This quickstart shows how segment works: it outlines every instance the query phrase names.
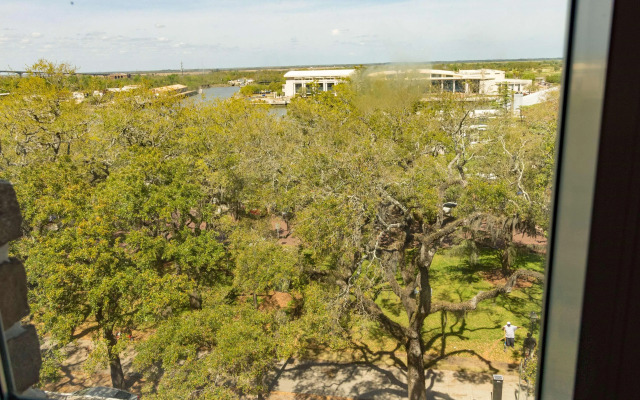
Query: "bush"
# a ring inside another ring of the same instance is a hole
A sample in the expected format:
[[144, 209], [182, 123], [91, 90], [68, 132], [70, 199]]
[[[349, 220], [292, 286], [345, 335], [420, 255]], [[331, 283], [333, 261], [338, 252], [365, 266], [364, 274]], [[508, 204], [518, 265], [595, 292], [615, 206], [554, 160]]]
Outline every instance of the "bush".
[[526, 72], [522, 72], [520, 78], [523, 79], [535, 80], [536, 76], [534, 72], [532, 71], [524, 71]]
[[240, 92], [240, 94], [241, 94], [245, 96], [250, 96], [256, 93], [260, 93], [260, 89], [261, 88], [256, 85], [248, 85], [241, 87]]
[[545, 78], [546, 82], [551, 83], [560, 83], [561, 79], [561, 75], [562, 74], [559, 73], [555, 74], [547, 75]]

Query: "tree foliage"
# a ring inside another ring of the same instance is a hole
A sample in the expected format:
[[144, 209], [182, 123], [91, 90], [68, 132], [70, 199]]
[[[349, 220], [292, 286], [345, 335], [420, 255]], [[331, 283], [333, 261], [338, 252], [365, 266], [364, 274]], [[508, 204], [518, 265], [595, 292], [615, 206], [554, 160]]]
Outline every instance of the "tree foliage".
[[[146, 375], [158, 397], [225, 398], [267, 390], [267, 372], [278, 360], [292, 356], [305, 346], [343, 346], [358, 319], [369, 319], [406, 350], [410, 398], [424, 399], [424, 318], [439, 311], [473, 311], [482, 301], [511, 292], [518, 279], [541, 279], [540, 273], [514, 268], [513, 232], [543, 233], [547, 230], [557, 99], [523, 110], [519, 117], [502, 111], [488, 121], [478, 121], [473, 109], [493, 107], [491, 103], [443, 92], [423, 102], [424, 87], [407, 75], [388, 80], [370, 80], [360, 71], [349, 84], [335, 86], [335, 92], [293, 99], [286, 118], [274, 118], [266, 109], [239, 99], [193, 107], [150, 94], [147, 88], [109, 95], [93, 102], [75, 103], [69, 93], [69, 68], [41, 62], [0, 104], [0, 153], [3, 178], [13, 181], [23, 208], [25, 237], [13, 250], [25, 260], [32, 292], [31, 304], [39, 324], [61, 345], [90, 330], [110, 366], [114, 387], [125, 385], [119, 356], [126, 346], [115, 333], [126, 330], [148, 330], [152, 335], [139, 345], [136, 367]], [[430, 266], [440, 248], [465, 241], [471, 250], [488, 243], [500, 252], [507, 282], [456, 303], [431, 300]], [[406, 315], [407, 324], [392, 319], [378, 301], [382, 290], [390, 290]], [[285, 219], [292, 244], [283, 245], [271, 226], [275, 217]], [[289, 305], [274, 307], [262, 300], [277, 292], [288, 292]]]

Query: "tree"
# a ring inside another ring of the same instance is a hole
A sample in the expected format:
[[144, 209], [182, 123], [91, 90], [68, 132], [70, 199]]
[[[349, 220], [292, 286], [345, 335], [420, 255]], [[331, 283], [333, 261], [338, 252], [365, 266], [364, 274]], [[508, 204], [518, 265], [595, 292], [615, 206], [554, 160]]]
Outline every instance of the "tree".
[[[48, 165], [49, 175], [36, 170], [38, 177], [31, 177], [30, 184], [50, 195], [39, 195], [33, 205], [38, 211], [29, 222], [38, 228], [31, 232], [24, 251], [29, 278], [34, 283], [33, 298], [37, 319], [63, 344], [73, 339], [76, 329], [87, 322], [105, 344], [114, 387], [124, 387], [124, 377], [118, 353], [124, 348], [118, 342], [115, 332], [134, 329], [189, 307], [191, 295], [199, 286], [218, 279], [225, 279], [225, 252], [221, 246], [216, 246], [215, 234], [203, 227], [193, 210], [206, 215], [206, 209], [200, 208], [197, 187], [189, 184], [189, 172], [177, 162], [160, 161], [152, 154], [137, 154], [131, 165], [113, 173], [102, 183], [92, 188], [74, 166], [63, 161], [58, 165]], [[60, 192], [52, 185], [59, 185], [63, 188]], [[69, 180], [61, 182], [57, 175]]]
[[146, 92], [117, 95], [103, 108], [80, 107], [66, 95], [66, 70], [46, 63], [34, 67], [34, 75], [23, 82], [18, 96], [11, 96], [2, 106], [10, 112], [3, 115], [2, 149], [22, 149], [16, 158], [8, 151], [3, 176], [16, 183], [17, 193], [23, 208], [25, 231], [24, 239], [17, 245], [17, 251], [24, 260], [32, 290], [31, 302], [35, 317], [59, 344], [63, 345], [74, 339], [79, 330], [94, 332], [111, 370], [112, 385], [124, 388], [124, 377], [119, 354], [126, 344], [118, 342], [116, 332], [136, 329], [198, 305], [199, 290], [213, 282], [229, 280], [228, 258], [214, 225], [215, 206], [202, 188], [193, 164], [171, 152], [172, 144], [176, 142], [183, 111], [168, 99], [155, 99]]
[[208, 304], [201, 310], [187, 312], [160, 325], [153, 336], [138, 347], [138, 354], [135, 361], [137, 368], [141, 370], [155, 382], [159, 382], [158, 395], [163, 398], [178, 396], [192, 398], [236, 398], [237, 393], [250, 393], [255, 394], [263, 392], [268, 384], [266, 377], [276, 357], [276, 341], [273, 336], [277, 334], [279, 326], [273, 314], [261, 312], [245, 306], [235, 306], [222, 303]]
[[517, 196], [511, 196], [508, 200], [511, 211], [499, 218], [492, 218], [490, 228], [492, 236], [489, 240], [499, 251], [504, 274], [511, 274], [515, 261], [517, 249], [513, 242], [513, 234], [518, 233], [534, 236], [547, 235], [551, 202], [551, 191], [555, 146], [556, 118], [558, 107], [558, 98], [557, 93], [541, 104], [521, 109], [519, 118], [507, 114], [491, 120], [480, 142], [476, 147], [482, 147], [483, 157], [476, 162], [476, 166], [484, 175], [502, 179]]
[[298, 281], [301, 273], [299, 267], [297, 249], [284, 247], [280, 245], [267, 235], [261, 235], [254, 231], [245, 228], [236, 230], [232, 236], [231, 253], [235, 259], [236, 265], [234, 272], [234, 287], [241, 293], [251, 293], [253, 297], [254, 308], [258, 309], [257, 294], [267, 294], [272, 290], [287, 291], [291, 287], [299, 287]]
[[[510, 292], [519, 278], [541, 279], [541, 274], [509, 267], [506, 283], [457, 303], [432, 300], [430, 286], [431, 262], [444, 244], [462, 241], [461, 231], [474, 237], [499, 236], [508, 244], [513, 227], [544, 228], [553, 151], [553, 107], [525, 108], [522, 119], [506, 114], [490, 123], [485, 133], [475, 130], [472, 111], [478, 104], [460, 94], [440, 94], [423, 103], [421, 83], [404, 74], [393, 80], [367, 80], [361, 70], [349, 84], [336, 86], [336, 91], [292, 100], [286, 119], [272, 118], [264, 108], [236, 99], [195, 109], [153, 96], [144, 89], [116, 94], [93, 105], [73, 106], [65, 99], [54, 119], [34, 119], [21, 127], [16, 120], [28, 110], [29, 89], [2, 105], [12, 112], [0, 137], [7, 166], [2, 175], [14, 179], [25, 217], [25, 238], [18, 246], [34, 288], [32, 302], [36, 317], [61, 343], [68, 343], [80, 327], [97, 332], [116, 387], [124, 384], [117, 330], [157, 327], [149, 342], [141, 346], [138, 364], [157, 383], [160, 396], [174, 396], [182, 385], [196, 398], [266, 391], [265, 374], [274, 361], [310, 344], [336, 344], [349, 334], [353, 315], [362, 314], [372, 319], [407, 352], [409, 398], [424, 399], [424, 320], [431, 312], [471, 312], [483, 301]], [[288, 290], [294, 300], [287, 310], [264, 310], [257, 306], [257, 295], [274, 290]], [[300, 246], [281, 247], [268, 226], [272, 215], [284, 215]], [[383, 289], [389, 289], [408, 317], [405, 325], [392, 320], [378, 301]], [[66, 81], [47, 72], [34, 87], [45, 88], [53, 81], [49, 101], [64, 97]], [[4, 150], [24, 147], [31, 130], [44, 134], [39, 144], [16, 156]], [[56, 132], [61, 133], [63, 146], [51, 147]], [[11, 136], [14, 123], [21, 135]], [[446, 202], [455, 202], [457, 207], [443, 208]], [[57, 125], [69, 127], [72, 135]]]
[[69, 65], [63, 64], [57, 65], [41, 60], [28, 69], [29, 76], [18, 80], [8, 99], [0, 103], [0, 155], [4, 167], [23, 167], [29, 163], [53, 161], [63, 155], [69, 156], [77, 149], [73, 148], [85, 139], [91, 117], [85, 105], [72, 101], [69, 79], [75, 72]]
[[[409, 399], [425, 399], [422, 328], [425, 318], [431, 313], [441, 311], [472, 311], [482, 301], [509, 292], [520, 277], [542, 279], [541, 273], [519, 269], [508, 277], [506, 284], [458, 303], [432, 302], [429, 276], [432, 260], [445, 240], [453, 240], [462, 227], [478, 231], [488, 220], [507, 218], [517, 213], [510, 201], [518, 197], [515, 184], [499, 174], [491, 179], [490, 162], [477, 162], [490, 155], [481, 147], [476, 148], [470, 142], [470, 104], [454, 96], [441, 95], [441, 100], [422, 108], [410, 97], [384, 108], [377, 106], [378, 99], [358, 98], [358, 94], [347, 90], [336, 97], [328, 96], [294, 101], [289, 111], [294, 121], [286, 138], [288, 167], [282, 173], [284, 179], [296, 183], [290, 207], [295, 210], [296, 218], [292, 224], [303, 245], [312, 254], [314, 273], [327, 285], [338, 285], [341, 290], [339, 300], [346, 309], [360, 310], [376, 320], [384, 330], [407, 350]], [[390, 288], [404, 309], [409, 322], [406, 326], [393, 321], [375, 301], [382, 288]], [[403, 93], [402, 87], [389, 88], [384, 85], [401, 85], [401, 82], [378, 81], [370, 85], [374, 92], [396, 89]], [[458, 207], [449, 216], [443, 209], [443, 203], [457, 201]]]

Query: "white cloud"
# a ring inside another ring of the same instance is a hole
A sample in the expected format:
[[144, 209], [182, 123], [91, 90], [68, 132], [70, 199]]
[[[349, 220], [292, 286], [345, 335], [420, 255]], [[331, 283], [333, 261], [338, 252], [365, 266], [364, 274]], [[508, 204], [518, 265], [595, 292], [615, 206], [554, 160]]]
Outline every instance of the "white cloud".
[[[339, 0], [280, 0], [274, 3], [255, 0], [244, 2], [197, 2], [197, 6], [184, 6], [176, 2], [158, 2], [151, 15], [146, 2], [85, 2], [84, 7], [63, 7], [60, 3], [40, 0], [38, 7], [22, 0], [9, 0], [10, 8], [3, 3], [0, 15], [0, 33], [10, 29], [16, 33], [7, 32], [0, 58], [16, 65], [29, 65], [42, 56], [32, 44], [44, 41], [55, 45], [50, 53], [77, 65], [84, 71], [127, 69], [163, 69], [172, 63], [165, 51], [170, 47], [178, 53], [191, 49], [193, 56], [184, 58], [185, 63], [210, 67], [224, 67], [337, 63], [364, 63], [368, 62], [543, 57], [562, 55], [565, 7], [564, 0], [540, 0], [533, 2], [506, 0], [402, 0], [403, 4], [385, 1], [358, 2]], [[118, 54], [123, 49], [136, 54], [135, 58]], [[96, 50], [105, 55], [104, 59], [92, 56]], [[283, 21], [284, 16], [287, 22], [264, 25], [267, 21]], [[18, 50], [20, 45], [25, 45], [28, 51]], [[288, 7], [274, 6], [280, 2]], [[244, 23], [237, 23], [240, 15]]]

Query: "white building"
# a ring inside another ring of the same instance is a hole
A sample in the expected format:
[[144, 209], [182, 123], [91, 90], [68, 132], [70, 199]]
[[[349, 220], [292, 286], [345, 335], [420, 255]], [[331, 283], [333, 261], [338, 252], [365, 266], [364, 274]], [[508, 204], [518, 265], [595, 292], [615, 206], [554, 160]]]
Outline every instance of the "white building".
[[[132, 90], [139, 89], [140, 87], [140, 85], [127, 85], [120, 88], [107, 88], [106, 91], [113, 92], [124, 92]], [[94, 94], [95, 96], [95, 91]]]
[[506, 79], [504, 71], [488, 69], [474, 70], [461, 70], [457, 72], [444, 70], [424, 69], [416, 70], [394, 71], [380, 71], [369, 74], [369, 76], [388, 77], [400, 75], [406, 75], [407, 79], [425, 79], [430, 81], [434, 90], [439, 91], [445, 91], [457, 93], [474, 93], [494, 95], [499, 93], [500, 86], [505, 86], [510, 92], [521, 93], [527, 91], [532, 84], [532, 80], [520, 79]]
[[284, 95], [288, 97], [292, 97], [297, 94], [304, 95], [313, 91], [331, 91], [334, 85], [342, 82], [354, 73], [355, 69], [344, 69], [340, 70], [318, 70], [296, 71], [289, 71], [284, 75], [286, 82], [283, 86]]
[[529, 106], [541, 103], [546, 101], [550, 99], [554, 94], [554, 93], [559, 91], [558, 86], [553, 88], [547, 89], [526, 95], [514, 95], [513, 102], [513, 108], [514, 112], [518, 110], [523, 106]]

